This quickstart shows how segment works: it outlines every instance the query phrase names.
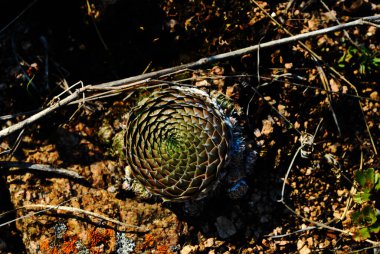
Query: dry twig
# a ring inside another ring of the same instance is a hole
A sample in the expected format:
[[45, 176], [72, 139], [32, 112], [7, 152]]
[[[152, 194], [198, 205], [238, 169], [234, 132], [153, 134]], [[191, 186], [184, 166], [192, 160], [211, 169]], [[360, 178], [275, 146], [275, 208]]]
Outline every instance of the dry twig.
[[[377, 156], [377, 149], [375, 144], [368, 124], [364, 113], [362, 104], [359, 100], [358, 102], [366, 127], [374, 152]], [[254, 4], [270, 18], [275, 24], [286, 32], [286, 33], [292, 37], [294, 36], [292, 33], [283, 26], [275, 19], [260, 6], [255, 0], [251, 0]], [[355, 86], [348, 80], [339, 72], [334, 68], [324, 63], [328, 68], [331, 71], [335, 74], [341, 79], [345, 82], [355, 91], [356, 95], [359, 95]], [[302, 42], [298, 42], [304, 49], [310, 53], [313, 58], [319, 61], [323, 61], [322, 57], [317, 54], [304, 43]], [[367, 20], [372, 25], [377, 27], [376, 22], [379, 22], [380, 18], [379, 16], [371, 16], [373, 17], [368, 17], [362, 18]], [[332, 111], [335, 122], [336, 120], [337, 127], [340, 134], [340, 128], [338, 124], [336, 119], [337, 119], [333, 110]], [[329, 102], [331, 108], [332, 110], [331, 102], [332, 101]], [[343, 28], [338, 30], [344, 30], [345, 28], [341, 27]], [[319, 70], [321, 74], [321, 67]], [[351, 23], [350, 21], [349, 23], [345, 23], [347, 24]], [[340, 24], [338, 26], [342, 25], [344, 24]], [[321, 30], [317, 30], [315, 31], [319, 31]], [[328, 95], [329, 101], [330, 99]], [[369, 20], [366, 19], [368, 18]], [[364, 21], [363, 24], [365, 23]], [[323, 30], [325, 29], [320, 29]]]
[[3, 32], [21, 17], [24, 13], [32, 7], [38, 0], [34, 0], [34, 1], [28, 4], [17, 16], [13, 19], [4, 27], [0, 30], [0, 35]]
[[[93, 92], [106, 90], [102, 96], [114, 96], [122, 91], [135, 89], [140, 87], [155, 78], [159, 78], [165, 75], [172, 74], [181, 71], [197, 68], [233, 57], [237, 57], [261, 49], [268, 48], [288, 43], [295, 42], [305, 39], [359, 25], [374, 25], [375, 23], [380, 21], [380, 17], [376, 16], [370, 16], [358, 19], [354, 21], [339, 25], [289, 37], [267, 42], [233, 51], [226, 53], [220, 54], [205, 58], [200, 59], [194, 62], [157, 71], [131, 77], [123, 79], [95, 85], [88, 85], [78, 89], [74, 92], [62, 100], [56, 97], [53, 99], [49, 107], [42, 110], [36, 114], [26, 119], [0, 131], [0, 138], [7, 136], [31, 124], [55, 110], [61, 107], [72, 103], [77, 100], [79, 96], [85, 92]], [[373, 144], [372, 137], [371, 140]]]
[[[353, 233], [349, 231], [334, 227], [329, 225], [333, 222], [337, 222], [343, 218], [342, 216], [340, 219], [333, 219], [325, 223], [315, 221], [310, 219], [303, 216], [292, 208], [284, 201], [285, 191], [285, 187], [287, 183], [288, 178], [294, 163], [298, 155], [301, 151], [305, 145], [305, 144], [301, 143], [293, 157], [284, 178], [282, 188], [280, 201], [279, 199], [278, 202], [282, 203], [288, 210], [298, 217], [316, 226], [314, 227], [308, 227], [307, 230], [310, 230], [316, 228], [322, 228], [342, 233], [346, 235], [354, 236], [353, 235]], [[295, 233], [303, 232], [305, 230], [297, 230], [297, 231], [289, 234], [285, 234], [280, 236], [274, 237], [270, 237], [273, 238], [285, 237]], [[375, 241], [368, 239], [364, 240], [372, 245], [376, 246], [380, 244], [380, 242]], [[314, 135], [314, 138], [317, 132], [318, 128], [317, 128]], [[346, 208], [347, 210], [347, 205]]]
[[[79, 180], [83, 180], [85, 178], [77, 173], [77, 172], [70, 170], [62, 168], [54, 168], [49, 165], [41, 164], [37, 164], [22, 162], [4, 161], [0, 161], [0, 167], [3, 168], [9, 168], [9, 172], [16, 172], [21, 169], [26, 169], [34, 171], [41, 172], [56, 174], [66, 177], [67, 177]], [[4, 172], [0, 172], [0, 174], [2, 173]]]
[[25, 205], [21, 208], [34, 210], [35, 209], [43, 209], [44, 211], [53, 210], [60, 210], [73, 213], [78, 213], [93, 217], [98, 219], [102, 221], [106, 221], [123, 227], [123, 230], [128, 231], [132, 231], [127, 229], [133, 229], [133, 231], [138, 231], [144, 233], [149, 231], [148, 229], [141, 227], [133, 225], [126, 224], [117, 220], [108, 217], [94, 212], [92, 212], [78, 208], [59, 205], [55, 205], [35, 204], [31, 204], [29, 205]]

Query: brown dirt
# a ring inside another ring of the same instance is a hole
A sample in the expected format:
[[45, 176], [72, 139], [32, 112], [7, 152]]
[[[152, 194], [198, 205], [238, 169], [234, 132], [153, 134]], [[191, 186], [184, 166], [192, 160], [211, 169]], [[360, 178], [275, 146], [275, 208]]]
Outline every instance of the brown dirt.
[[[371, 136], [376, 148], [380, 150], [380, 91], [378, 81], [379, 67], [370, 63], [371, 58], [352, 53], [352, 58], [338, 61], [353, 46], [341, 31], [304, 41], [328, 63], [319, 68], [308, 52], [295, 43], [260, 51], [260, 85], [257, 80], [257, 55], [249, 54], [208, 67], [191, 74], [201, 78], [211, 74], [228, 76], [213, 81], [205, 80], [190, 83], [226, 94], [243, 113], [239, 122], [243, 127], [246, 138], [256, 144], [259, 156], [247, 179], [250, 188], [245, 196], [239, 199], [232, 199], [224, 192], [194, 204], [163, 203], [158, 198], [140, 198], [124, 189], [125, 163], [112, 148], [111, 137], [120, 130], [121, 115], [133, 105], [141, 94], [135, 93], [127, 100], [122, 101], [127, 95], [91, 102], [77, 112], [76, 106], [68, 106], [27, 127], [17, 144], [17, 133], [0, 140], [0, 153], [18, 144], [11, 156], [1, 156], [0, 160], [46, 164], [75, 171], [85, 179], [80, 180], [27, 170], [10, 170], [1, 164], [0, 193], [0, 212], [16, 210], [0, 217], [0, 224], [18, 218], [16, 222], [0, 227], [0, 253], [261, 253], [346, 253], [373, 246], [366, 241], [354, 241], [353, 237], [333, 229], [356, 233], [351, 215], [362, 207], [351, 200], [355, 172], [360, 169], [372, 168], [379, 169], [379, 157], [374, 152]], [[85, 2], [63, 3], [58, 8], [49, 1], [40, 0], [0, 34], [0, 117], [42, 108], [53, 96], [62, 92], [64, 83], [71, 85], [81, 80], [86, 84], [105, 82], [163, 68], [193, 61], [203, 57], [287, 36], [253, 2], [213, 1], [100, 1], [92, 3], [90, 11]], [[325, 1], [329, 11], [318, 1], [269, 2], [259, 1], [261, 6], [295, 34], [335, 25], [334, 14], [343, 23], [360, 16], [379, 14], [380, 7], [370, 0], [364, 0], [360, 6], [350, 6], [344, 1]], [[360, 26], [347, 31], [356, 44], [372, 53], [380, 51], [378, 32], [373, 26]], [[300, 143], [301, 133], [314, 134], [318, 126], [312, 153], [306, 158], [297, 157], [286, 182], [284, 201], [295, 213], [280, 202], [284, 177]], [[37, 209], [17, 209], [34, 204], [59, 205], [83, 209], [139, 228], [122, 226], [83, 214], [54, 209], [36, 214]], [[0, 10], [2, 27], [15, 17], [30, 1], [17, 1]], [[0, 119], [1, 129], [24, 119], [28, 114]], [[334, 67], [355, 86], [361, 99], [353, 98], [355, 90], [327, 67]], [[329, 229], [315, 227], [311, 220], [333, 227]], [[379, 210], [378, 196], [374, 195], [371, 204]], [[379, 243], [379, 233], [372, 233], [369, 239]], [[256, 86], [262, 97], [251, 88]], [[359, 63], [365, 64], [364, 72]]]

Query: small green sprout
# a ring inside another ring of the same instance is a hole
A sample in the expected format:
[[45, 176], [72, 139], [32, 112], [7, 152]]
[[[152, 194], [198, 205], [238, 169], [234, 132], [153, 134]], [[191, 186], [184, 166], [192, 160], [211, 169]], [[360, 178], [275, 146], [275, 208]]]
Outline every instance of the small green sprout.
[[355, 211], [352, 215], [352, 221], [354, 226], [353, 231], [353, 239], [356, 241], [362, 241], [367, 239], [371, 237], [371, 233], [379, 233], [380, 229], [380, 214], [374, 206], [375, 202], [375, 194], [380, 188], [380, 174], [372, 168], [357, 171], [355, 175], [355, 180], [358, 185], [358, 191], [356, 195], [355, 193], [354, 200], [356, 203], [361, 205], [361, 210]]
[[339, 58], [338, 63], [338, 67], [343, 68], [350, 67], [359, 69], [360, 74], [366, 75], [376, 70], [379, 70], [380, 66], [380, 57], [378, 56], [378, 52], [372, 52], [364, 46], [355, 47], [351, 45], [344, 54]]

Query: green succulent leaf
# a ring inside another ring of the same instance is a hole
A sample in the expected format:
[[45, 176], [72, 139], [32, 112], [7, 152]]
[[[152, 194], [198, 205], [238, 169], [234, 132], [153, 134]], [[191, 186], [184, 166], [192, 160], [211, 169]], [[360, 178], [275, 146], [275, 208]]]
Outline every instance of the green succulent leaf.
[[353, 198], [355, 202], [360, 204], [366, 202], [370, 200], [371, 196], [371, 194], [366, 192], [360, 192], [356, 194]]
[[368, 73], [372, 72], [374, 68], [376, 68], [380, 66], [380, 59], [378, 56], [377, 52], [373, 52], [369, 49], [363, 46], [359, 47], [359, 48], [352, 46], [350, 46], [347, 51], [345, 51], [343, 55], [339, 58], [337, 62], [338, 66], [342, 68], [349, 67], [354, 68], [359, 70], [360, 74], [365, 75]]
[[377, 220], [377, 212], [375, 208], [371, 206], [367, 206], [362, 209], [364, 210], [362, 210], [366, 218], [367, 225], [371, 225], [375, 223]]
[[370, 238], [370, 230], [367, 228], [361, 228], [354, 232], [353, 237], [354, 240], [357, 241], [363, 241], [369, 238]]
[[369, 229], [371, 233], [375, 233], [376, 234], [380, 232], [380, 220], [377, 220], [374, 224], [369, 227]]
[[377, 220], [377, 212], [375, 208], [371, 206], [365, 206], [361, 211], [357, 211], [353, 213], [352, 218], [354, 225], [363, 226], [369, 226], [374, 224]]
[[372, 59], [373, 66], [374, 64], [376, 67], [380, 65], [380, 58], [376, 57]]
[[[340, 63], [340, 64], [344, 63], [347, 55], [347, 53], [345, 53], [339, 58], [338, 63]], [[344, 64], [343, 65], [344, 67]]]
[[[359, 69], [360, 73], [364, 75], [366, 74], [366, 70], [367, 66], [364, 64], [360, 64]], [[368, 67], [369, 69], [371, 68], [369, 67]]]
[[355, 175], [355, 179], [359, 184], [363, 192], [369, 192], [374, 188], [375, 184], [375, 172], [373, 168], [369, 168], [369, 169], [357, 171]]
[[348, 52], [352, 54], [353, 55], [357, 54], [358, 53], [358, 49], [352, 46], [350, 46]]
[[374, 188], [377, 192], [380, 188], [380, 174], [376, 172], [375, 177], [375, 186]]
[[358, 225], [362, 225], [362, 221], [364, 220], [363, 217], [363, 215], [361, 211], [355, 211], [352, 215], [353, 224], [357, 226]]

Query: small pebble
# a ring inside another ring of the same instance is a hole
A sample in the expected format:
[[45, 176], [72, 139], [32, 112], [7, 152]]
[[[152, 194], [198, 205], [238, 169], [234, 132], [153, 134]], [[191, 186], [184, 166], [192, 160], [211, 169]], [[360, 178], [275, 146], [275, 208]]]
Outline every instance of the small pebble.
[[219, 216], [216, 220], [215, 226], [216, 226], [219, 236], [224, 239], [228, 238], [236, 234], [237, 231], [235, 226], [232, 221], [227, 218], [224, 216]]

